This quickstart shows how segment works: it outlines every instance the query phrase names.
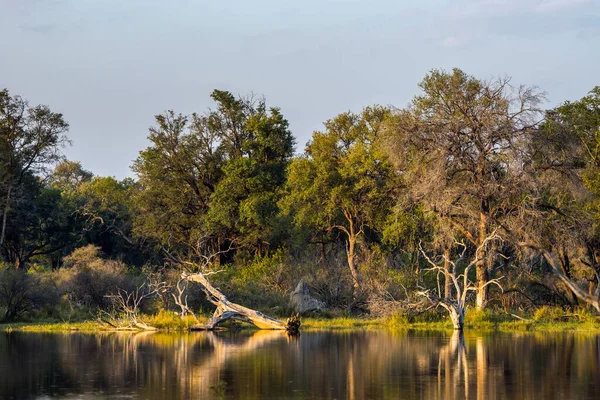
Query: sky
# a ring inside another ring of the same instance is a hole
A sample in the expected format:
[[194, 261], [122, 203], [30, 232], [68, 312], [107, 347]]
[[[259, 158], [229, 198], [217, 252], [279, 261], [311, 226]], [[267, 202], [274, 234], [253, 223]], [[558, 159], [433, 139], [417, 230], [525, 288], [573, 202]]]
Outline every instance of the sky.
[[546, 108], [580, 98], [600, 82], [600, 0], [345, 0], [0, 0], [0, 87], [29, 100], [31, 104], [47, 104], [54, 111], [63, 113], [70, 126], [69, 136], [74, 144], [63, 151], [68, 159], [77, 161], [98, 176], [133, 177], [130, 167], [138, 152], [148, 146], [147, 134], [155, 115], [170, 109], [183, 114], [206, 111], [213, 105], [209, 95], [215, 88], [241, 95], [252, 93], [265, 96], [269, 105], [280, 107], [297, 139], [297, 152], [301, 152], [314, 131], [321, 129], [323, 122], [346, 110], [358, 111], [371, 104], [406, 106], [419, 91], [417, 84], [432, 68], [459, 69], [483, 79], [509, 75], [513, 83], [537, 86], [547, 92]]

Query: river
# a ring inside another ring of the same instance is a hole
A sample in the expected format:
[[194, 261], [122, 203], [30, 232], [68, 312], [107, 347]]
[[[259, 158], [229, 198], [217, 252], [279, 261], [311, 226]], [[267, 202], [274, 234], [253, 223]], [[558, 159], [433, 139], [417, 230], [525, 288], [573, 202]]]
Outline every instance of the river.
[[304, 332], [298, 337], [289, 339], [283, 332], [268, 331], [228, 333], [193, 332], [182, 334], [154, 333], [29, 333], [13, 332], [0, 334], [0, 399], [105, 399], [442, 399], [591, 399], [600, 397], [600, 336], [590, 334], [558, 333], [467, 333], [463, 336], [449, 332], [391, 332], [390, 331]]

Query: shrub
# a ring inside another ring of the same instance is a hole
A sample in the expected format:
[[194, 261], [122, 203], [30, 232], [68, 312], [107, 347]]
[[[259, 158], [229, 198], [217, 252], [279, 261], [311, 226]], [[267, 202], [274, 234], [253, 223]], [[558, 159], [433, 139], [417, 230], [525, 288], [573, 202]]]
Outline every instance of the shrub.
[[0, 322], [12, 321], [20, 317], [26, 312], [32, 309], [33, 305], [33, 294], [37, 281], [32, 275], [29, 275], [22, 270], [18, 270], [14, 268], [2, 268], [0, 271], [0, 307], [3, 311], [0, 317]]
[[102, 259], [100, 250], [97, 246], [89, 245], [75, 250], [72, 254], [64, 258], [64, 268], [59, 279], [63, 290], [70, 302], [78, 306], [85, 306], [102, 309], [110, 306], [110, 301], [106, 298], [107, 294], [116, 292], [117, 288], [129, 288], [132, 284], [132, 279], [127, 278], [125, 265], [120, 261]]
[[560, 308], [556, 307], [542, 306], [536, 310], [533, 317], [535, 321], [540, 322], [554, 322], [560, 320], [564, 318], [566, 314], [564, 310]]

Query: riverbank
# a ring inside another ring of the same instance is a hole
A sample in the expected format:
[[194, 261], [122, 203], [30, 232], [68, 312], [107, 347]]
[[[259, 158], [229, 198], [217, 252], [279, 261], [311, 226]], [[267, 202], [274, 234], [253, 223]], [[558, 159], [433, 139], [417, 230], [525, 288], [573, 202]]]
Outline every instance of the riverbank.
[[[574, 314], [535, 316], [530, 319], [503, 314], [502, 315], [485, 312], [468, 315], [465, 322], [465, 330], [513, 332], [600, 332], [600, 320], [596, 316], [585, 314]], [[401, 315], [388, 318], [350, 317], [335, 317], [331, 318], [317, 317], [306, 317], [302, 319], [301, 330], [307, 331], [324, 330], [370, 330], [379, 329], [402, 330], [453, 330], [451, 322], [447, 319], [428, 321], [420, 320], [412, 321]], [[68, 332], [72, 331], [91, 332], [126, 331], [135, 329], [120, 328], [98, 321], [80, 321], [76, 322], [54, 321], [43, 321], [23, 322], [0, 324], [0, 331], [43, 332]], [[182, 319], [176, 315], [161, 314], [143, 317], [144, 322], [160, 331], [186, 331], [208, 320], [207, 316], [198, 316], [198, 322], [191, 317]], [[233, 324], [229, 329], [254, 329], [251, 325], [241, 324]]]

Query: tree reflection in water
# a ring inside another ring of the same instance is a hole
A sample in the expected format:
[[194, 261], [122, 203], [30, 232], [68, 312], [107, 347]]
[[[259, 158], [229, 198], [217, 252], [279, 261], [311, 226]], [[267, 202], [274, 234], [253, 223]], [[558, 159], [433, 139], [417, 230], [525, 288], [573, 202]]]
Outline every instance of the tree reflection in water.
[[599, 338], [593, 335], [559, 334], [513, 334], [463, 335], [457, 332], [450, 337], [443, 333], [366, 331], [354, 332], [308, 332], [293, 340], [277, 330], [260, 332], [167, 334], [161, 333], [118, 334], [28, 334], [20, 333], [0, 334], [0, 398], [28, 399], [43, 396], [88, 398], [126, 396], [154, 399], [225, 398], [264, 399], [306, 398], [325, 399], [443, 398], [448, 399], [541, 398], [548, 399], [571, 398], [594, 398], [600, 389]]

